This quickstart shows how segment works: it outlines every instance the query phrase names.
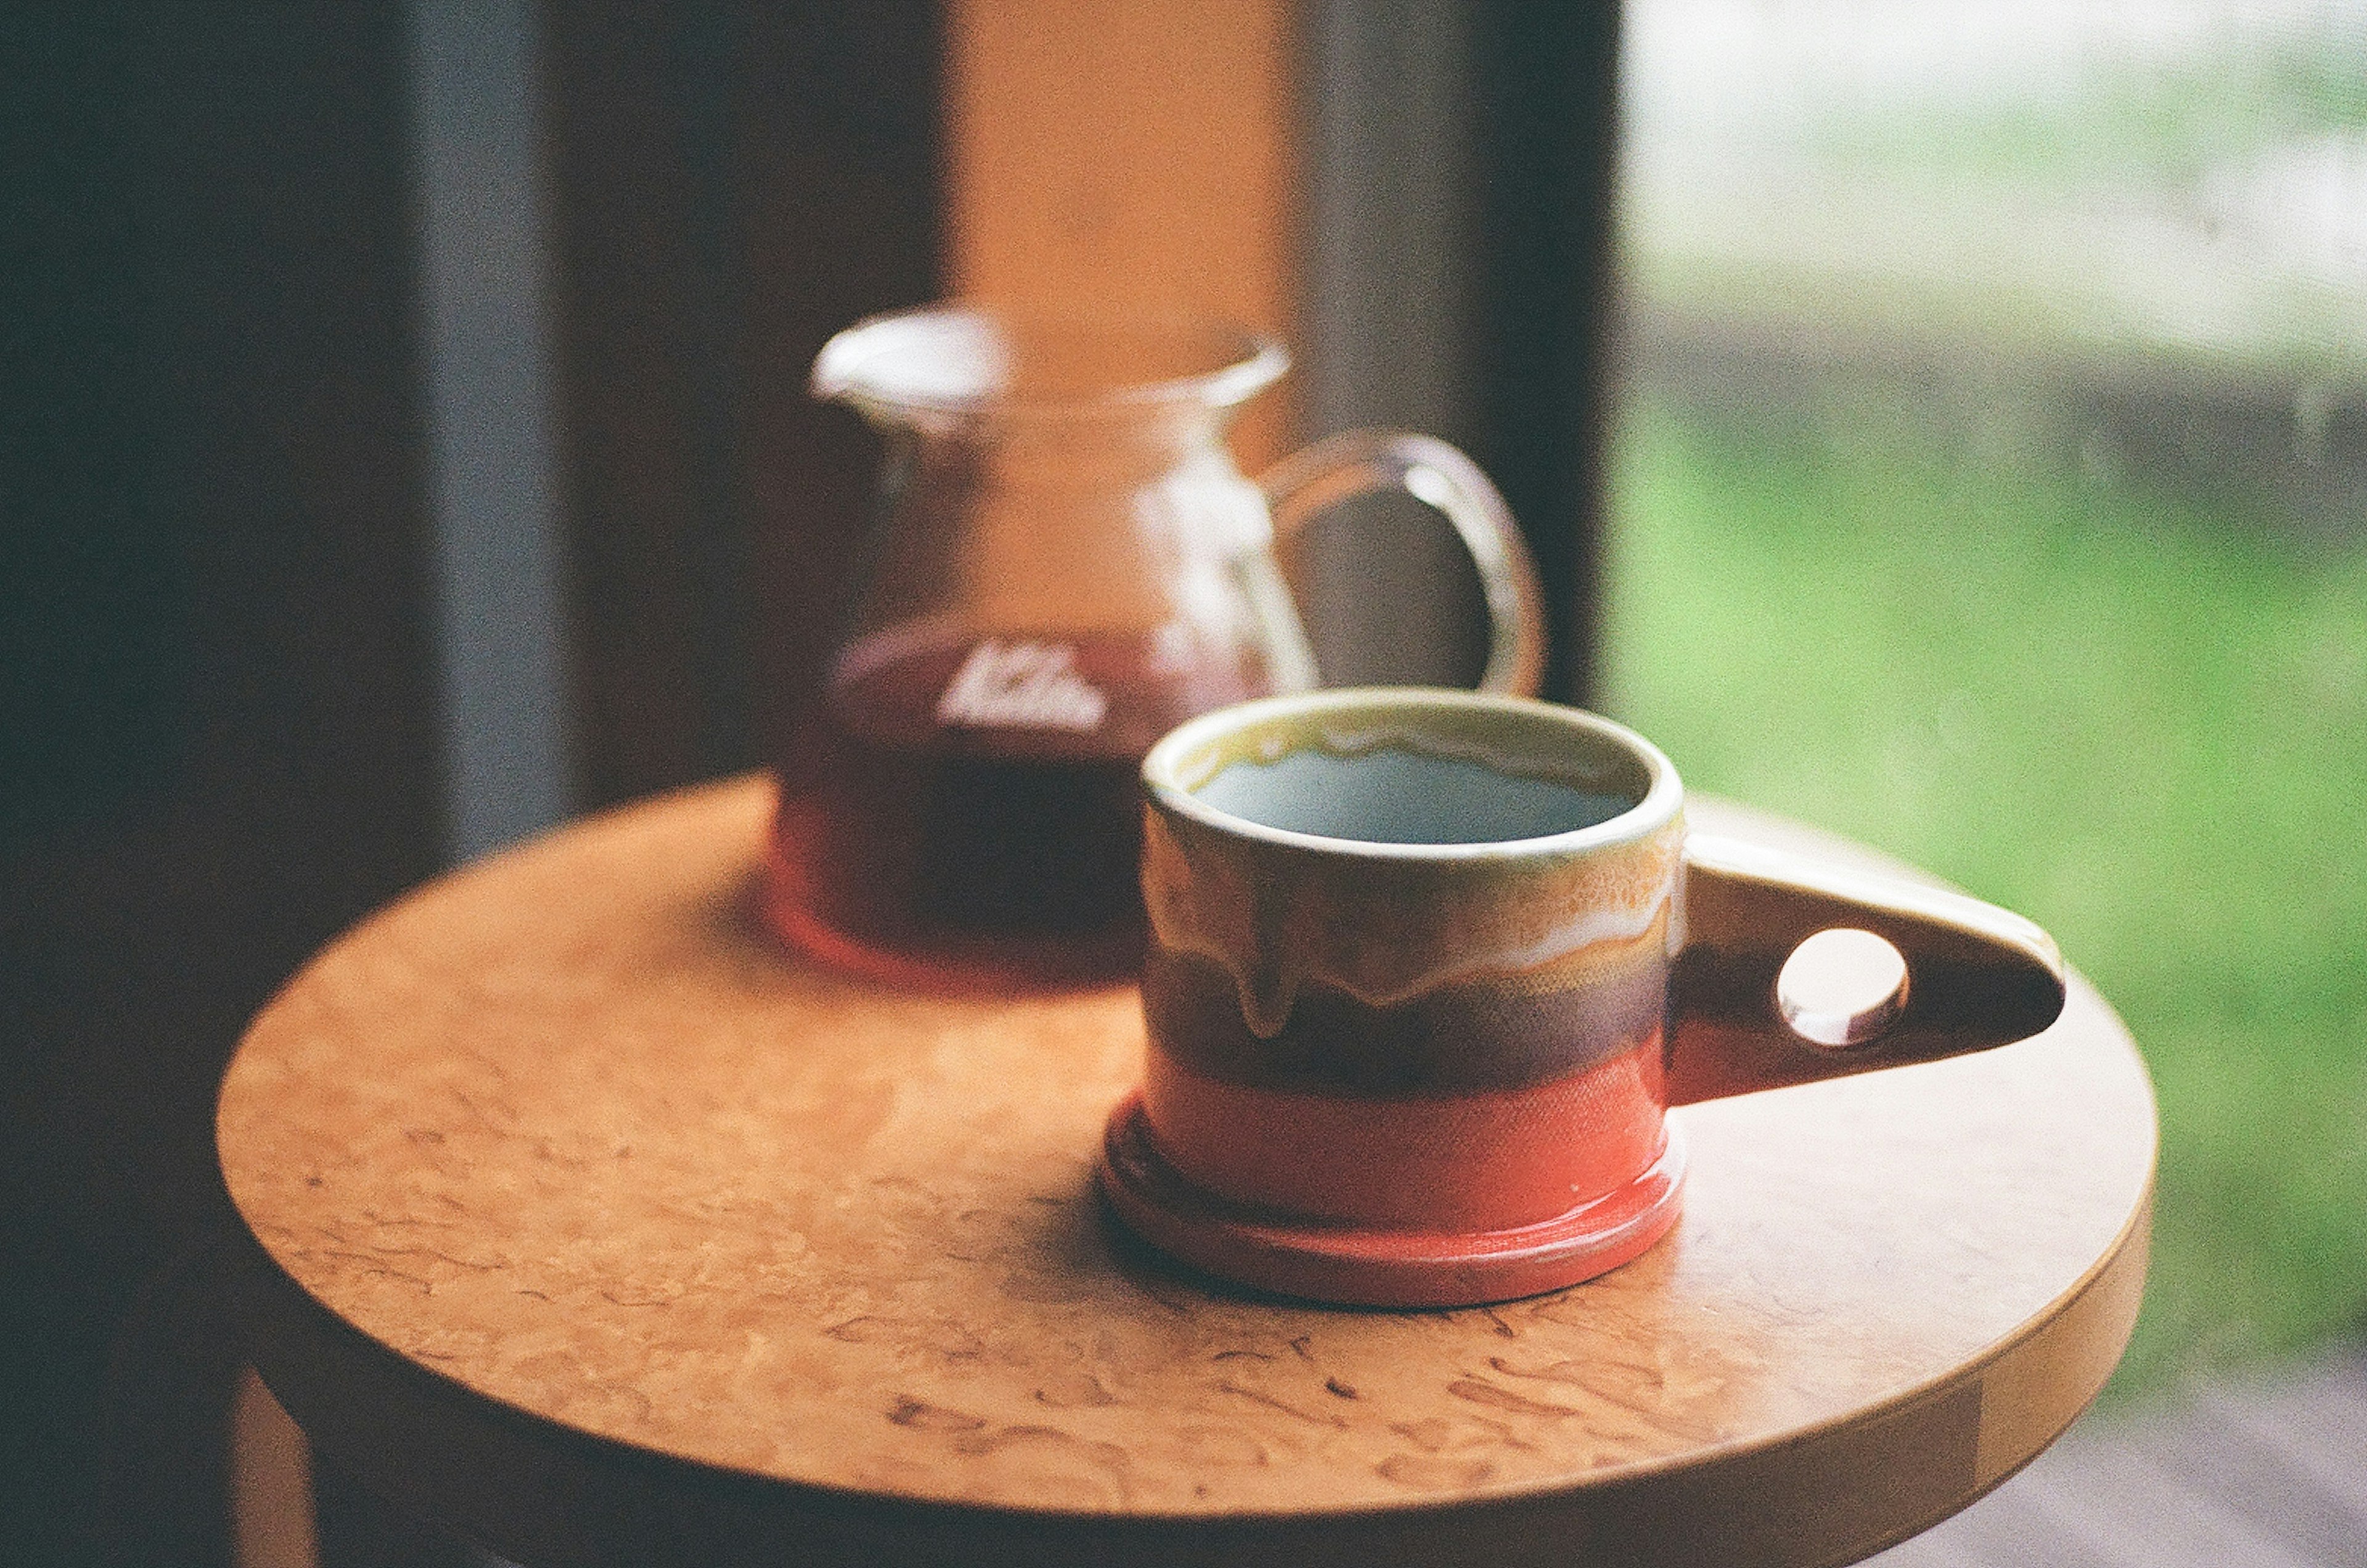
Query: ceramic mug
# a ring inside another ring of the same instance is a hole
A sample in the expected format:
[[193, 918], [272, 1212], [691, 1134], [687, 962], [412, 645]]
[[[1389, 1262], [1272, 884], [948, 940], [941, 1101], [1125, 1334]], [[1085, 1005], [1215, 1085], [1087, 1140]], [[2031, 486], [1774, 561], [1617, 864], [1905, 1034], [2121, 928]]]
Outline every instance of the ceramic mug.
[[1563, 1287], [1629, 1260], [1655, 1242], [1678, 1216], [1684, 1156], [1668, 1106], [1954, 1055], [2036, 1034], [2062, 1010], [2064, 972], [2051, 939], [2021, 917], [1942, 889], [1845, 873], [1772, 850], [1687, 832], [1677, 772], [1649, 741], [1600, 716], [1536, 701], [1444, 691], [1373, 689], [1292, 694], [1223, 708], [1183, 725], [1148, 753], [1143, 885], [1152, 936], [1142, 987], [1149, 1042], [1144, 1083], [1110, 1117], [1100, 1179], [1117, 1216], [1153, 1245], [1217, 1276], [1311, 1300], [1399, 1306], [1471, 1304]]

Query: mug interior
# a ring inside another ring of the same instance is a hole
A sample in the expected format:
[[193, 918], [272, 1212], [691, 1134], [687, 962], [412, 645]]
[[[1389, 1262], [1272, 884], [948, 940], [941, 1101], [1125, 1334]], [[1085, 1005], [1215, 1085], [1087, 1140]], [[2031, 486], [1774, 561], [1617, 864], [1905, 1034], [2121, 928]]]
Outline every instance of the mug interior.
[[1534, 701], [1448, 692], [1351, 691], [1273, 698], [1202, 716], [1168, 737], [1145, 762], [1145, 783], [1184, 808], [1270, 835], [1370, 846], [1467, 846], [1532, 842], [1603, 828], [1640, 810], [1663, 784], [1673, 809], [1674, 777], [1664, 758], [1640, 738], [1592, 715]]

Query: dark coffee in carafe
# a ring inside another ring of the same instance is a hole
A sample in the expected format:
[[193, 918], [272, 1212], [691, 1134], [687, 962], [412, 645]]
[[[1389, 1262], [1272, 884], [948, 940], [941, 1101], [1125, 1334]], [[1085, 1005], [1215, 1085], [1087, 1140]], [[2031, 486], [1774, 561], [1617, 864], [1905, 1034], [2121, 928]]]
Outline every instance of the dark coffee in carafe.
[[1141, 802], [1137, 771], [1150, 744], [1184, 718], [1268, 690], [1256, 661], [1237, 656], [1205, 658], [1142, 636], [1000, 637], [948, 643], [889, 635], [851, 647], [840, 659], [821, 704], [783, 764], [771, 905], [775, 919], [799, 945], [866, 972], [915, 983], [1119, 979], [1137, 971], [1145, 941], [1138, 880]]

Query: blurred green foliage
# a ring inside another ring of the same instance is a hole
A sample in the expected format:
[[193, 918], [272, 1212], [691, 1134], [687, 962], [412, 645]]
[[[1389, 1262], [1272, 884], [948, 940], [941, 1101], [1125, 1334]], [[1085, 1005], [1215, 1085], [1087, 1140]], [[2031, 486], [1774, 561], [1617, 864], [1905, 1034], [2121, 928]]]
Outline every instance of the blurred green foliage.
[[1787, 427], [1744, 424], [1648, 393], [1632, 407], [1617, 450], [1609, 603], [1607, 707], [1663, 744], [1693, 786], [1776, 809], [1879, 845], [2042, 922], [2118, 1008], [2145, 1050], [2158, 1089], [2163, 1134], [2152, 1282], [2116, 1393], [2147, 1391], [2367, 1325], [2367, 539], [2295, 538], [2269, 510], [2257, 516], [2066, 463], [2008, 461], [1897, 412], [1831, 410]]

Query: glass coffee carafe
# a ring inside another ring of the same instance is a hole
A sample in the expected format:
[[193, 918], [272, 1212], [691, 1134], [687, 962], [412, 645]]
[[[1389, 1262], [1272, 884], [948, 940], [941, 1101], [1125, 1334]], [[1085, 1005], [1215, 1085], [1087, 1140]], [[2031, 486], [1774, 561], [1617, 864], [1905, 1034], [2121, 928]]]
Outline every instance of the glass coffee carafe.
[[1252, 482], [1236, 468], [1223, 439], [1231, 412], [1287, 367], [1279, 343], [1241, 328], [1192, 321], [1048, 320], [949, 306], [873, 319], [833, 337], [815, 361], [814, 393], [851, 403], [885, 434], [890, 448], [856, 612], [782, 757], [765, 907], [780, 934], [812, 954], [898, 984], [955, 989], [1096, 983], [1133, 975], [1145, 942], [1138, 880], [1140, 759], [1167, 729], [1213, 706], [1319, 684], [1319, 674], [1273, 547], [1278, 532], [1364, 492], [1399, 486], [1444, 513], [1476, 558], [1491, 626], [1483, 690], [1532, 693], [1543, 655], [1534, 568], [1498, 492], [1465, 456], [1431, 437], [1361, 431], [1318, 443]]

